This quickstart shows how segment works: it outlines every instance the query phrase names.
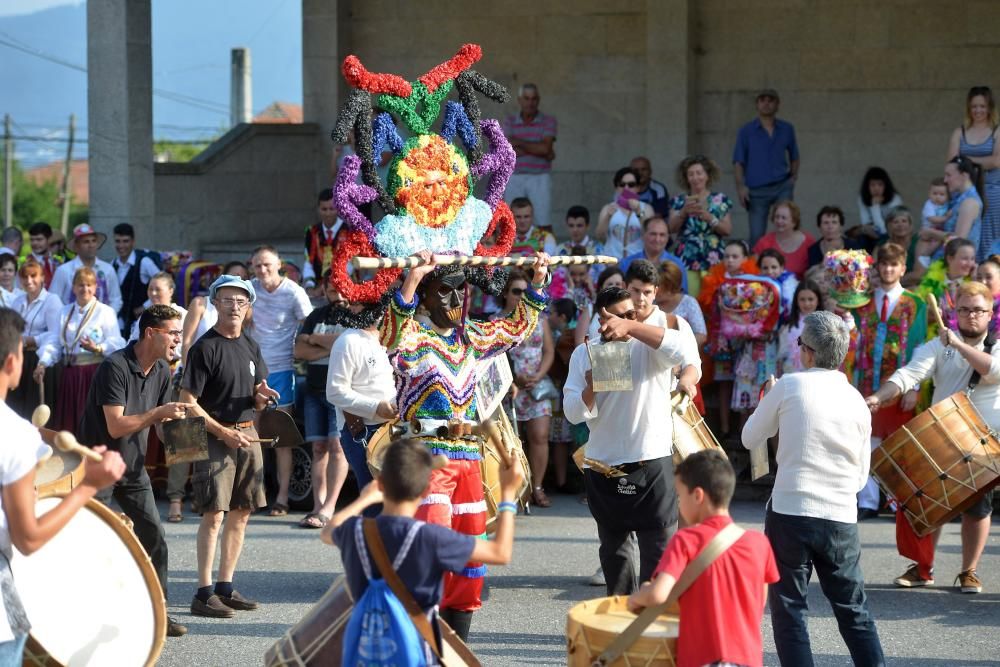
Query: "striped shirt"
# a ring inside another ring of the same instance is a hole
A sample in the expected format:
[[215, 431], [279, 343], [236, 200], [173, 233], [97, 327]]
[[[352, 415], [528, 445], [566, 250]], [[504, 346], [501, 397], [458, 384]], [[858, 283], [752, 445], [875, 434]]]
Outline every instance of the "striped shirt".
[[[555, 140], [557, 132], [557, 122], [556, 117], [538, 112], [532, 121], [525, 121], [519, 113], [508, 116], [504, 124], [504, 133], [510, 139], [515, 139], [530, 142], [540, 142], [550, 136]], [[547, 173], [551, 171], [551, 162], [543, 157], [525, 154], [521, 154], [516, 157], [515, 174], [536, 174]]]

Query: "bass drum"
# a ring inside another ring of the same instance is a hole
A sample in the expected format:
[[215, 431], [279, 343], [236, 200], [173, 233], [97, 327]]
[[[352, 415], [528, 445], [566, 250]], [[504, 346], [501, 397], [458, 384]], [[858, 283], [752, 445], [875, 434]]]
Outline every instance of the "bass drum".
[[[517, 434], [503, 409], [497, 409], [492, 418], [496, 431], [487, 431], [491, 434], [482, 441], [480, 448], [481, 454], [480, 468], [487, 511], [487, 520], [486, 529], [489, 534], [495, 532], [498, 505], [501, 499], [500, 472], [504, 464], [503, 452], [507, 452], [511, 455], [520, 459], [524, 473], [524, 481], [517, 494], [517, 503], [526, 510], [532, 487], [529, 463]], [[498, 433], [499, 440], [495, 439]]]
[[[24, 659], [25, 665], [64, 665], [71, 667], [90, 665], [155, 665], [166, 638], [167, 615], [164, 595], [149, 558], [132, 532], [119, 516], [92, 498], [57, 535], [29, 558], [14, 550], [11, 566], [19, 594], [32, 627]], [[35, 513], [42, 515], [60, 503], [62, 495], [37, 500]]]

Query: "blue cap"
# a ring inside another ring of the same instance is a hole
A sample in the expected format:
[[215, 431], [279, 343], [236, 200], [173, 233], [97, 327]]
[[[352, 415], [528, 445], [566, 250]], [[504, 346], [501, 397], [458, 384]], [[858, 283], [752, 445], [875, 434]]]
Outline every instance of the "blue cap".
[[210, 285], [209, 294], [210, 299], [215, 299], [217, 291], [221, 288], [228, 287], [233, 287], [245, 290], [249, 297], [250, 304], [254, 303], [256, 299], [256, 293], [251, 283], [237, 276], [228, 274], [222, 274]]

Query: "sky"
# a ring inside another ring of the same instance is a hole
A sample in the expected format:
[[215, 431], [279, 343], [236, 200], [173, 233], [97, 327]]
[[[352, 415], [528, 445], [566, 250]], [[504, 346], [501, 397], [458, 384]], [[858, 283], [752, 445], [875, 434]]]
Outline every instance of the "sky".
[[70, 5], [79, 5], [83, 4], [83, 0], [4, 0], [0, 5], [0, 17], [5, 16], [13, 16], [33, 13], [39, 11], [55, 7]]

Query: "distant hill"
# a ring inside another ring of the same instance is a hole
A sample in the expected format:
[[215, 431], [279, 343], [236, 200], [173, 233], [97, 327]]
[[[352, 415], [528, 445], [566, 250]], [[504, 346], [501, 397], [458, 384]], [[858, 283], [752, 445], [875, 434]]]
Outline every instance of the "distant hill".
[[[259, 112], [276, 99], [301, 104], [301, 31], [300, 2], [291, 0], [212, 0], [153, 0], [153, 56], [154, 88], [186, 96], [207, 104], [195, 106], [154, 95], [154, 139], [190, 140], [218, 134], [228, 128], [229, 54], [231, 47], [250, 46], [252, 59], [254, 110]], [[15, 123], [15, 135], [64, 138], [70, 112], [77, 115], [78, 137], [86, 139], [87, 113], [86, 73], [0, 45], [0, 114], [10, 113]], [[0, 41], [12, 42], [44, 53], [71, 64], [86, 67], [86, 6], [62, 6], [26, 15], [0, 17]], [[18, 140], [16, 154], [27, 170], [64, 157], [64, 142]], [[87, 148], [85, 142], [74, 149], [74, 157], [85, 157]]]

